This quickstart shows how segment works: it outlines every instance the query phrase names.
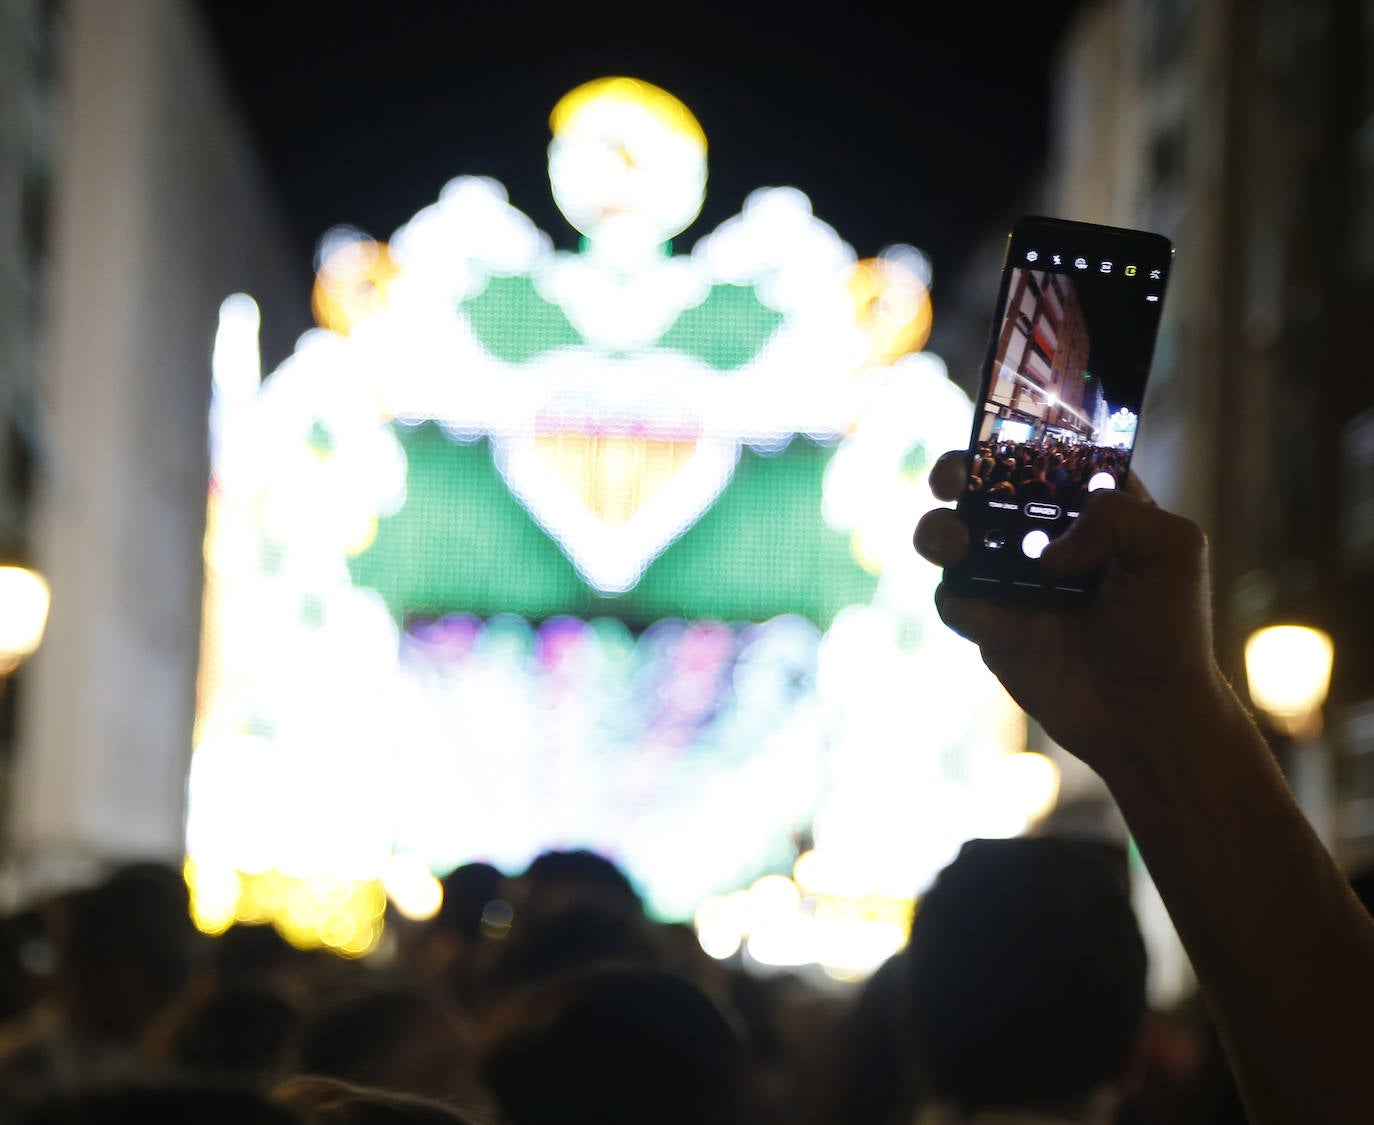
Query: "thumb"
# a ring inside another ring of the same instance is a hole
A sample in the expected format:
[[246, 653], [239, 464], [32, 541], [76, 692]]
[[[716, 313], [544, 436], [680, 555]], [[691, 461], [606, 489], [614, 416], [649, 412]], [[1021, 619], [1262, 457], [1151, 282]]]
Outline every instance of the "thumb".
[[1051, 573], [1068, 575], [1088, 573], [1113, 562], [1126, 571], [1194, 569], [1205, 547], [1205, 539], [1200, 529], [1190, 521], [1162, 510], [1138, 498], [1120, 492], [1099, 492], [1090, 499], [1082, 514], [1068, 530], [1047, 546], [1041, 558], [1041, 566]]

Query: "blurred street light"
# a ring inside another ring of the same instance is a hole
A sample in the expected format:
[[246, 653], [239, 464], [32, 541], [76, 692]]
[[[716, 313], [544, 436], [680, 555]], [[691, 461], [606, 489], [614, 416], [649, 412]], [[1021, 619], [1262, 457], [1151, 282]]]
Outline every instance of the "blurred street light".
[[1281, 732], [1299, 738], [1315, 735], [1321, 728], [1321, 710], [1329, 689], [1334, 651], [1330, 636], [1321, 630], [1301, 625], [1273, 625], [1254, 631], [1245, 644], [1245, 663], [1251, 700]]
[[1245, 665], [1251, 699], [1278, 731], [1292, 739], [1286, 772], [1295, 797], [1320, 838], [1329, 849], [1334, 843], [1335, 778], [1330, 749], [1322, 738], [1322, 708], [1329, 690], [1334, 651], [1331, 637], [1322, 630], [1303, 625], [1285, 624], [1262, 627], [1250, 635], [1245, 647]]
[[0, 569], [0, 677], [11, 673], [38, 648], [43, 638], [50, 601], [50, 592], [46, 580], [35, 571], [16, 565], [2, 565]]

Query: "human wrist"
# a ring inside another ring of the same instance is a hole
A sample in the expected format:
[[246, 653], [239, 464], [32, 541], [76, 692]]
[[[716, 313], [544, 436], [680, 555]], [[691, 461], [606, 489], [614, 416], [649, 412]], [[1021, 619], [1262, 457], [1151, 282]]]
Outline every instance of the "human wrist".
[[1263, 739], [1249, 714], [1218, 667], [1214, 665], [1192, 683], [1125, 723], [1113, 737], [1114, 745], [1094, 757], [1103, 780], [1120, 802], [1139, 789], [1151, 790], [1161, 777], [1226, 755], [1227, 749], [1241, 747], [1250, 751], [1263, 750]]

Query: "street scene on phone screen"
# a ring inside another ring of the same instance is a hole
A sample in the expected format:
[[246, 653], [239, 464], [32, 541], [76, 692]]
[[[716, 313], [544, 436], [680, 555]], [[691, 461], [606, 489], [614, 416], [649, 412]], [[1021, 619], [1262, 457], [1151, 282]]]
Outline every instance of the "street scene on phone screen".
[[1017, 267], [1012, 271], [994, 345], [992, 367], [973, 446], [968, 491], [1006, 500], [1050, 502], [1075, 511], [1090, 492], [1124, 485], [1135, 436], [1145, 373], [1138, 356], [1119, 345], [1137, 337], [1155, 319], [1157, 305], [1143, 305], [1137, 289], [1126, 278], [1072, 275]]

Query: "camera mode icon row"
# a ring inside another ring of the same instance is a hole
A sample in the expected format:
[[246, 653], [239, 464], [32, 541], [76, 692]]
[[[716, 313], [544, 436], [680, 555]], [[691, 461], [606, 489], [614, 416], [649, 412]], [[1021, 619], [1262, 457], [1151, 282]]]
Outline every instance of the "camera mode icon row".
[[[1116, 264], [1110, 260], [1099, 260], [1098, 265], [1098, 273], [1111, 274], [1116, 268]], [[1087, 270], [1091, 264], [1087, 258], [1081, 256], [1073, 258], [1073, 267], [1079, 270]], [[1134, 277], [1138, 275], [1138, 267], [1134, 264], [1126, 264], [1121, 271], [1126, 277]], [[1033, 249], [1026, 251], [1025, 260], [1031, 263], [1037, 262], [1042, 256], [1038, 250]], [[1162, 268], [1153, 268], [1148, 271], [1149, 280], [1160, 281], [1164, 278]], [[1055, 252], [1051, 257], [1053, 266], [1063, 266], [1064, 256]], [[1158, 300], [1157, 295], [1146, 299]]]
[[[1035, 559], [1039, 558], [1050, 541], [1050, 537], [1046, 532], [1036, 529], [1027, 533], [1021, 540], [1021, 550], [1028, 558]], [[991, 529], [985, 533], [983, 541], [985, 547], [991, 550], [1000, 550], [1005, 546], [1006, 540], [1005, 533], [999, 529]]]

